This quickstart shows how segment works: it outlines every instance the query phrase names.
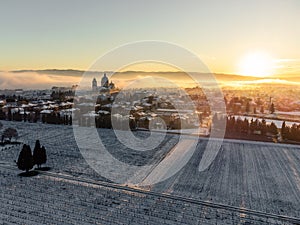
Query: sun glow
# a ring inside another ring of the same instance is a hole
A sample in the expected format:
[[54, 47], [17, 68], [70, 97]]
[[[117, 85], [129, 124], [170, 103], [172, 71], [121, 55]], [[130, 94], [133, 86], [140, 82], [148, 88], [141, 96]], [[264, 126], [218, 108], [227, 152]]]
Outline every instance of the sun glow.
[[253, 76], [260, 77], [265, 77], [273, 75], [274, 71], [273, 72], [274, 67], [273, 63], [274, 61], [269, 54], [268, 54], [264, 52], [253, 52], [244, 56], [240, 61], [238, 65], [238, 73], [241, 75]]

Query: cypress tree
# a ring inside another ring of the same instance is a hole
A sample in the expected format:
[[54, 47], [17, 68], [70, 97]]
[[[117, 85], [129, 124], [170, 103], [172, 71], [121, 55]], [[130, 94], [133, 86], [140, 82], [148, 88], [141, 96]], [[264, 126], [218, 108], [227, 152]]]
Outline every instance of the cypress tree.
[[46, 155], [46, 151], [44, 147], [45, 146], [41, 147], [40, 142], [39, 140], [36, 140], [35, 147], [34, 146], [34, 151], [33, 155], [34, 163], [35, 164], [40, 168], [42, 164], [46, 163], [47, 158]]
[[281, 136], [284, 141], [287, 137], [288, 128], [286, 126], [285, 120], [282, 124], [281, 131]]
[[40, 153], [40, 162], [41, 164], [45, 164], [47, 160], [46, 150], [44, 146], [42, 146]]
[[26, 170], [26, 172], [27, 174], [29, 170], [33, 168], [34, 164], [33, 155], [32, 157], [31, 149], [29, 145], [24, 144], [22, 149], [20, 153], [18, 158], [17, 165], [20, 170]]
[[274, 103], [272, 103], [270, 107], [270, 112], [272, 115], [275, 111]]

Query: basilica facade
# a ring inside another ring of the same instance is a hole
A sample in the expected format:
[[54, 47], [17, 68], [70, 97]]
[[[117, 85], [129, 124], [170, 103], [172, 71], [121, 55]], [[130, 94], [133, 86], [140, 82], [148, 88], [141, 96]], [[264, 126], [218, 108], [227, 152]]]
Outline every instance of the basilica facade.
[[106, 74], [104, 73], [103, 77], [101, 79], [101, 84], [102, 85], [98, 86], [98, 83], [95, 77], [92, 82], [92, 88], [93, 92], [109, 92], [109, 91], [114, 89], [115, 87], [114, 83], [111, 80], [109, 83], [109, 80]]

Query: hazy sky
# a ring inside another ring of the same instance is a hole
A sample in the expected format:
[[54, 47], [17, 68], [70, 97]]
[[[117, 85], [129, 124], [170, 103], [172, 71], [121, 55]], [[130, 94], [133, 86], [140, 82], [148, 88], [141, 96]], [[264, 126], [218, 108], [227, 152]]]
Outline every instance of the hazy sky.
[[254, 51], [262, 51], [268, 53], [276, 63], [277, 73], [296, 73], [300, 71], [299, 65], [300, 61], [300, 0], [228, 0], [224, 1], [216, 0], [209, 0], [205, 1], [197, 0], [182, 1], [176, 0], [146, 0], [107, 1], [95, 0], [53, 0], [49, 1], [31, 0], [10, 0], [0, 2], [0, 25], [1, 29], [0, 38], [0, 70], [39, 69], [53, 68], [62, 69], [88, 69], [95, 59], [111, 49], [128, 42], [143, 40], [162, 40], [178, 44], [194, 52], [215, 72], [233, 73], [237, 71], [237, 65], [242, 57]]

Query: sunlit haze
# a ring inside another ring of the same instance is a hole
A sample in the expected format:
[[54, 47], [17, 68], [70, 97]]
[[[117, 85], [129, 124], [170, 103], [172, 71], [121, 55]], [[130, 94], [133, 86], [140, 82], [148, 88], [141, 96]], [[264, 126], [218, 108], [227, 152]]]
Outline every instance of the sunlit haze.
[[236, 74], [244, 75], [262, 77], [270, 76], [274, 74], [275, 70], [274, 69], [274, 61], [270, 55], [264, 52], [252, 52], [247, 54], [240, 59], [239, 66], [238, 64], [239, 69]]

